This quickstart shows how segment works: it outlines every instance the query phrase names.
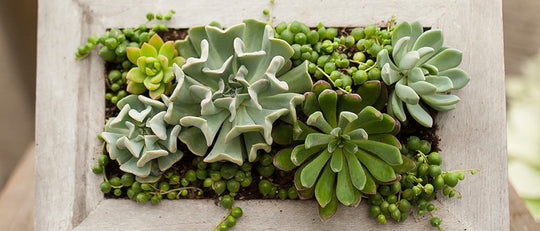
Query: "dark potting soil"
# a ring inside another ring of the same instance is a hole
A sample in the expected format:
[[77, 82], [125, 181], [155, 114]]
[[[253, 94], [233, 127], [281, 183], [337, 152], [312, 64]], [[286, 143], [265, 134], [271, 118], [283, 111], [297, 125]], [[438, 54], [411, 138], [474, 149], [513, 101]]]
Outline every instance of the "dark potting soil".
[[[409, 136], [417, 136], [421, 139], [430, 141], [432, 146], [432, 151], [440, 151], [438, 145], [440, 140], [436, 133], [438, 127], [435, 123], [432, 128], [426, 128], [419, 124], [406, 112], [409, 119], [407, 126], [402, 126], [400, 132], [396, 136], [402, 143], [406, 143]], [[257, 164], [253, 164], [252, 173], [253, 182], [247, 187], [241, 187], [237, 194], [236, 199], [274, 199], [278, 198], [277, 196], [271, 197], [262, 195], [258, 189], [258, 185], [262, 178], [255, 168]], [[182, 179], [187, 171], [191, 169], [195, 170], [198, 168], [192, 165], [193, 158], [200, 158], [190, 152], [185, 145], [179, 142], [179, 150], [184, 151], [184, 157], [162, 175], [165, 176], [170, 173], [177, 175]], [[188, 195], [184, 197], [179, 197], [182, 199], [199, 199], [203, 198], [212, 199], [216, 199], [220, 197], [210, 188], [204, 188], [202, 179], [195, 182], [191, 182], [189, 186], [199, 188], [203, 190], [202, 196], [194, 190], [188, 190]], [[294, 170], [285, 174], [277, 169], [269, 178], [264, 178], [274, 183], [280, 185], [280, 189], [287, 189], [293, 186], [294, 174]], [[170, 29], [165, 32], [157, 32], [165, 41], [173, 41], [186, 38], [187, 33], [187, 29]], [[121, 177], [124, 173], [119, 168], [117, 161], [110, 161], [105, 169], [108, 180], [114, 177]], [[114, 93], [108, 80], [107, 73], [114, 69], [121, 70], [122, 68], [120, 63], [116, 63], [106, 62], [104, 76], [107, 93]], [[115, 116], [120, 112], [116, 105], [106, 99], [105, 119]], [[105, 194], [106, 198], [122, 198], [127, 199], [127, 188], [123, 187], [121, 196], [115, 196], [112, 192]], [[339, 51], [351, 56], [359, 50], [355, 46]], [[338, 28], [340, 36], [349, 34], [353, 28]], [[437, 115], [437, 111], [431, 110], [429, 111], [435, 121]], [[281, 148], [272, 148], [272, 155]], [[372, 59], [376, 59], [368, 54], [367, 58]], [[104, 154], [108, 154], [104, 148]], [[126, 89], [124, 84], [121, 88]], [[173, 184], [170, 189], [174, 189]], [[166, 194], [162, 196], [166, 199]], [[314, 78], [314, 82], [318, 81]], [[124, 72], [130, 70], [123, 70]]]

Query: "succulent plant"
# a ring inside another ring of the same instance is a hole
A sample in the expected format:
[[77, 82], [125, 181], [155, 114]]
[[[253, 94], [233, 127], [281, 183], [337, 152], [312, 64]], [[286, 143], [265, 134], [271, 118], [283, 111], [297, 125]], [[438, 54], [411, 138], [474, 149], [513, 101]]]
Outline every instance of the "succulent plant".
[[[241, 165], [246, 157], [250, 161], [256, 161], [258, 150], [270, 151], [272, 140], [271, 133], [274, 121], [281, 118], [294, 124], [296, 117], [295, 107], [305, 99], [301, 93], [311, 90], [312, 82], [307, 70], [307, 63], [290, 70], [291, 64], [290, 58], [295, 51], [284, 41], [273, 37], [274, 32], [271, 26], [254, 20], [246, 20], [223, 31], [218, 23], [191, 28], [185, 40], [176, 42], [176, 47], [180, 54], [189, 59], [181, 68], [175, 65], [174, 70], [178, 83], [170, 97], [163, 97], [168, 109], [165, 119], [169, 124], [180, 124], [185, 127], [180, 135], [180, 140], [187, 145], [191, 152], [200, 156], [206, 155], [205, 162], [228, 161]], [[212, 145], [211, 151], [207, 152]]]
[[181, 65], [185, 62], [184, 58], [178, 56], [172, 41], [164, 42], [159, 35], [155, 34], [147, 43], [145, 42], [140, 48], [132, 47], [127, 47], [127, 56], [130, 62], [138, 66], [129, 71], [126, 78], [127, 80], [127, 91], [133, 94], [142, 94], [148, 90], [149, 94], [152, 99], [159, 99], [163, 93], [166, 93], [170, 91], [174, 78], [172, 66], [175, 63]]
[[405, 110], [405, 106], [410, 115], [423, 126], [430, 128], [433, 124], [433, 120], [426, 105], [438, 111], [448, 111], [453, 109], [460, 98], [455, 95], [444, 93], [450, 90], [461, 89], [471, 80], [467, 73], [456, 67], [461, 63], [462, 57], [461, 51], [443, 46], [443, 36], [441, 31], [433, 29], [424, 32], [421, 24], [417, 22], [410, 23], [404, 22], [397, 25], [392, 35], [393, 50], [391, 59], [386, 49], [381, 50], [377, 56], [377, 62], [381, 68], [381, 77], [388, 86], [394, 84], [394, 90], [390, 92], [387, 109], [388, 113], [403, 122], [407, 121]]
[[121, 109], [118, 115], [109, 119], [105, 126], [105, 130], [101, 134], [106, 143], [107, 150], [112, 160], [116, 160], [119, 164], [122, 171], [135, 174], [140, 182], [149, 182], [158, 180], [162, 172], [169, 168], [176, 162], [182, 158], [183, 152], [177, 149], [177, 142], [179, 133], [181, 129], [181, 125], [170, 125], [165, 123], [164, 118], [167, 108], [162, 102], [140, 95], [129, 95], [118, 102], [117, 106]]
[[327, 219], [333, 215], [339, 202], [347, 206], [355, 206], [361, 201], [361, 193], [374, 194], [378, 183], [387, 183], [399, 180], [399, 174], [415, 167], [414, 163], [400, 153], [401, 145], [394, 135], [399, 131], [400, 124], [390, 116], [379, 111], [371, 106], [359, 107], [361, 100], [360, 95], [327, 89], [320, 91], [319, 85], [315, 83], [314, 92], [305, 93], [306, 99], [303, 106], [304, 113], [309, 115], [306, 122], [309, 127], [305, 129], [300, 137], [305, 142], [294, 147], [282, 150], [275, 155], [274, 164], [282, 170], [291, 170], [299, 165], [295, 175], [295, 184], [301, 198], [308, 198], [314, 195], [318, 202], [321, 218]]

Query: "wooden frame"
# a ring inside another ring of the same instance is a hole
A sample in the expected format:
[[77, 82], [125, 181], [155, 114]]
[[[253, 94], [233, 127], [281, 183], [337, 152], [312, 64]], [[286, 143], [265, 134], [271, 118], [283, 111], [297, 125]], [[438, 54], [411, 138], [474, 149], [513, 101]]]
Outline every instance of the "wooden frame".
[[[100, 143], [96, 136], [102, 129], [104, 121], [104, 85], [102, 81], [104, 67], [95, 50], [88, 59], [74, 62], [74, 52], [90, 33], [98, 34], [110, 27], [136, 26], [135, 22], [142, 22], [146, 12], [164, 12], [174, 8], [177, 12], [169, 26], [181, 28], [205, 24], [213, 20], [219, 21], [225, 26], [236, 24], [247, 18], [264, 19], [261, 10], [269, 7], [269, 0], [244, 1], [236, 0], [180, 1], [168, 0], [156, 1], [124, 0], [120, 1], [98, 0], [40, 0], [39, 5], [38, 52], [37, 71], [36, 174], [35, 230], [147, 230], [210, 230], [226, 212], [212, 200], [194, 200], [164, 201], [159, 205], [140, 205], [128, 200], [104, 199], [98, 188], [102, 176], [90, 172], [100, 150]], [[444, 218], [443, 227], [449, 230], [509, 230], [508, 206], [502, 17], [501, 1], [475, 0], [367, 0], [345, 3], [339, 0], [317, 1], [277, 1], [274, 7], [275, 23], [297, 19], [314, 27], [321, 20], [326, 26], [359, 26], [387, 20], [394, 14], [399, 22], [419, 20], [423, 25], [443, 29], [446, 44], [464, 51], [462, 67], [471, 75], [469, 86], [456, 92], [462, 99], [456, 110], [438, 115], [441, 154], [445, 160], [443, 169], [480, 168], [481, 172], [473, 177], [468, 175], [465, 182], [458, 187], [464, 195], [462, 199], [440, 197], [437, 214]], [[385, 230], [416, 230], [429, 228], [428, 218], [412, 216], [402, 224], [377, 225], [375, 220], [368, 217], [364, 202], [359, 208], [340, 208], [334, 218], [325, 224], [319, 220], [315, 201], [301, 201], [253, 200], [236, 202], [244, 209], [245, 216], [237, 223], [238, 230], [340, 230], [356, 228], [371, 230], [378, 228]]]

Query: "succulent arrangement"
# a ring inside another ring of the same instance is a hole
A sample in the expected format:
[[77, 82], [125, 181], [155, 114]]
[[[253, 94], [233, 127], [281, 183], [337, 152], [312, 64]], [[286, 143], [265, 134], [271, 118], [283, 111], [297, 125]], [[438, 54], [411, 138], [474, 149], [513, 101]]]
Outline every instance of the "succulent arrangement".
[[[476, 169], [445, 171], [441, 169], [442, 158], [438, 151], [433, 117], [439, 111], [447, 111], [455, 108], [459, 98], [447, 91], [463, 88], [471, 78], [457, 66], [461, 63], [461, 51], [443, 46], [442, 31], [433, 29], [425, 31], [418, 22], [395, 24], [393, 17], [384, 28], [373, 25], [355, 28], [326, 28], [322, 23], [313, 29], [298, 21], [280, 23], [274, 27], [271, 21], [263, 22], [250, 19], [225, 29], [217, 22], [189, 28], [185, 36], [164, 41], [169, 30], [162, 20], [170, 20], [174, 10], [164, 15], [147, 13], [147, 21], [160, 20], [149, 29], [143, 24], [136, 28], [112, 29], [101, 36], [89, 36], [88, 43], [80, 47], [76, 54], [77, 59], [84, 58], [99, 43], [103, 45], [98, 54], [107, 62], [106, 95], [108, 116], [104, 131], [97, 136], [104, 141], [103, 151], [92, 171], [105, 177], [99, 188], [110, 197], [126, 197], [141, 203], [151, 202], [158, 205], [162, 199], [203, 198], [217, 196], [228, 213], [213, 230], [228, 230], [244, 212], [233, 204], [235, 199], [256, 198], [303, 199], [316, 198], [321, 218], [325, 221], [334, 215], [339, 204], [356, 207], [364, 199], [369, 205], [369, 213], [383, 225], [389, 217], [399, 222], [408, 218], [412, 206], [416, 206], [420, 217], [427, 211], [431, 218], [430, 223], [440, 229], [441, 219], [433, 214], [437, 190], [449, 197], [462, 196], [455, 187], [465, 177], [464, 172], [477, 173]], [[411, 116], [417, 123], [408, 123]]]

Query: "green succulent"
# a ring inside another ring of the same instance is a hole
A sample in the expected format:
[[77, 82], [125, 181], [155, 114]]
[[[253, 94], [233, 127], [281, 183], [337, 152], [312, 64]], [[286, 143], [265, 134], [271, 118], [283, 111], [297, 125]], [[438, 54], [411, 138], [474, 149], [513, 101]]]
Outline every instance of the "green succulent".
[[311, 90], [312, 82], [307, 70], [307, 62], [291, 70], [291, 57], [295, 51], [284, 41], [274, 38], [274, 32], [271, 26], [254, 20], [247, 20], [223, 31], [218, 23], [191, 28], [185, 40], [176, 42], [176, 47], [180, 54], [188, 58], [186, 64], [181, 67], [175, 65], [174, 70], [178, 83], [170, 97], [164, 97], [164, 102], [169, 106], [165, 119], [169, 124], [180, 124], [185, 127], [180, 135], [180, 140], [187, 145], [190, 151], [199, 156], [206, 156], [205, 162], [228, 161], [241, 165], [246, 157], [250, 161], [256, 161], [258, 150], [270, 151], [272, 140], [271, 133], [274, 121], [280, 118], [294, 124], [296, 117], [295, 107], [305, 99], [301, 93]]
[[167, 108], [163, 103], [141, 95], [129, 95], [118, 102], [117, 106], [121, 109], [118, 116], [110, 118], [107, 122], [104, 130], [101, 134], [106, 143], [107, 150], [111, 159], [116, 160], [120, 165], [122, 171], [134, 174], [140, 182], [148, 182], [157, 181], [160, 177], [161, 173], [169, 168], [175, 163], [182, 158], [183, 152], [177, 149], [177, 142], [179, 133], [181, 130], [181, 125], [170, 125], [165, 123], [164, 118]]
[[146, 41], [140, 48], [132, 47], [127, 47], [127, 56], [130, 62], [138, 66], [129, 71], [126, 78], [127, 80], [127, 91], [133, 94], [142, 94], [148, 90], [149, 94], [152, 99], [159, 99], [161, 95], [170, 91], [174, 78], [172, 66], [174, 62], [178, 65], [182, 65], [185, 61], [184, 57], [179, 57], [174, 47], [174, 43], [170, 41], [164, 43], [160, 36], [155, 33], [146, 44]]
[[390, 92], [387, 109], [388, 113], [403, 122], [407, 121], [405, 107], [411, 116], [423, 126], [431, 127], [434, 123], [427, 107], [428, 106], [438, 111], [448, 111], [454, 109], [456, 103], [461, 99], [457, 96], [445, 93], [450, 90], [461, 89], [469, 82], [470, 78], [467, 73], [457, 67], [462, 61], [462, 52], [453, 48], [443, 47], [443, 36], [441, 31], [433, 29], [424, 32], [421, 24], [417, 22], [410, 23], [404, 22], [397, 25], [392, 35], [392, 42], [393, 50], [391, 59], [387, 50], [383, 49], [377, 54], [377, 62], [381, 68], [381, 77], [388, 86], [394, 84], [394, 90]]
[[[413, 168], [415, 164], [400, 153], [401, 145], [394, 135], [399, 131], [400, 124], [390, 116], [379, 111], [372, 106], [358, 107], [361, 103], [360, 95], [327, 89], [321, 91], [309, 92], [305, 94], [306, 99], [303, 106], [304, 112], [309, 116], [305, 124], [310, 127], [304, 127], [302, 134], [299, 139], [305, 141], [291, 149], [285, 149], [277, 153], [273, 163], [282, 170], [291, 170], [299, 165], [295, 175], [295, 184], [301, 198], [308, 198], [314, 195], [318, 202], [321, 218], [327, 219], [335, 213], [339, 202], [347, 206], [355, 206], [360, 202], [362, 193], [369, 194], [375, 194], [378, 183], [389, 183], [400, 179], [399, 174]], [[315, 84], [314, 89], [320, 87]], [[354, 109], [349, 112], [348, 108]]]

